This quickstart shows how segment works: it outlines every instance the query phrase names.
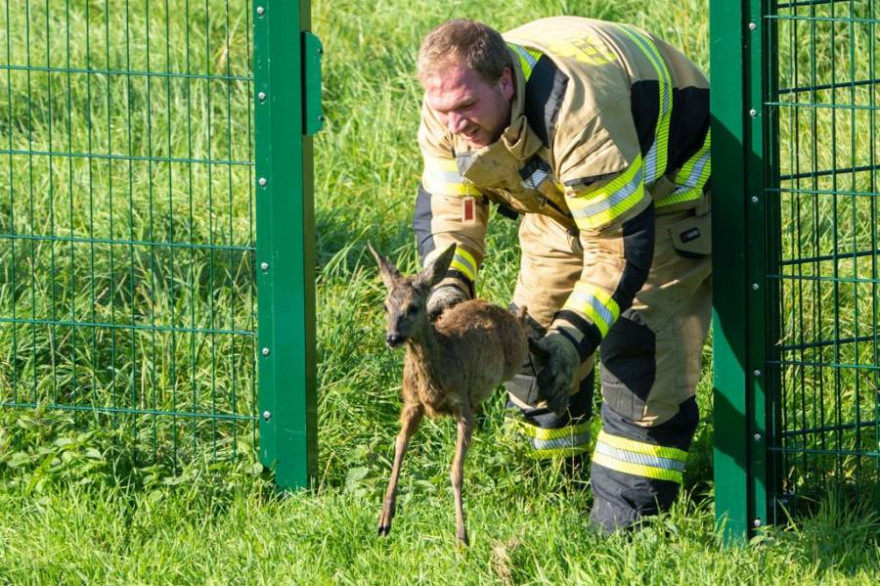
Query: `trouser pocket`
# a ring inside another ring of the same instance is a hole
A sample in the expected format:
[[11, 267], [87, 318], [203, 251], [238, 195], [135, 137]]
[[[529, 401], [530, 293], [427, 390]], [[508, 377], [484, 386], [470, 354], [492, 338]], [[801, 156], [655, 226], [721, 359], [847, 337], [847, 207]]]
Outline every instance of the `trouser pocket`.
[[687, 217], [668, 226], [668, 233], [675, 251], [681, 256], [687, 258], [700, 259], [712, 253], [711, 242], [712, 238], [711, 231], [711, 215], [706, 212], [701, 214]]

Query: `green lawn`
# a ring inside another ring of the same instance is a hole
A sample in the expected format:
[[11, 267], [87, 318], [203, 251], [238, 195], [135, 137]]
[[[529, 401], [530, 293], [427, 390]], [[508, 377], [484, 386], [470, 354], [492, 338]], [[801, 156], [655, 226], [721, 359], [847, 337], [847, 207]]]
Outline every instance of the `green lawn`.
[[[0, 584], [330, 583], [541, 584], [876, 584], [880, 576], [880, 520], [873, 512], [836, 509], [828, 498], [810, 519], [765, 529], [749, 543], [724, 548], [714, 525], [710, 347], [705, 350], [707, 369], [697, 393], [703, 416], [688, 465], [684, 496], [674, 509], [632, 536], [598, 537], [586, 525], [591, 500], [588, 475], [569, 476], [557, 465], [532, 462], [503, 425], [503, 397], [500, 391], [485, 406], [465, 469], [465, 504], [472, 546], [466, 554], [456, 550], [449, 472], [455, 433], [451, 420], [427, 421], [415, 436], [402, 475], [394, 530], [385, 540], [376, 537], [376, 525], [396, 435], [402, 355], [383, 346], [381, 299], [385, 291], [365, 247], [368, 241], [409, 271], [417, 264], [410, 220], [420, 164], [415, 138], [421, 96], [413, 69], [419, 40], [433, 26], [454, 15], [478, 18], [504, 29], [543, 15], [569, 13], [630, 22], [652, 30], [708, 68], [708, 1], [588, 0], [481, 1], [315, 0], [312, 27], [325, 46], [324, 97], [327, 125], [315, 140], [318, 276], [319, 469], [313, 490], [279, 496], [257, 461], [250, 424], [197, 425], [184, 419], [132, 428], [126, 419], [19, 409], [0, 410]], [[246, 169], [197, 167], [193, 176], [171, 165], [126, 166], [62, 164], [52, 187], [66, 198], [69, 185], [93, 185], [94, 205], [52, 205], [44, 184], [30, 180], [26, 159], [0, 156], [0, 224], [27, 233], [45, 217], [83, 237], [91, 231], [140, 241], [184, 234], [206, 248], [183, 256], [122, 255], [90, 261], [87, 247], [55, 257], [47, 250], [1, 248], [0, 307], [9, 314], [12, 298], [48, 316], [56, 305], [77, 318], [126, 319], [139, 311], [164, 326], [246, 329], [253, 314], [250, 256], [238, 249], [209, 253], [216, 244], [250, 245], [253, 191]], [[213, 90], [209, 84], [159, 80], [130, 87], [108, 83], [67, 96], [64, 81], [33, 75], [31, 111], [6, 94], [25, 81], [0, 78], [0, 147], [46, 148], [49, 125], [33, 124], [29, 135], [15, 120], [55, 120], [55, 149], [86, 145], [185, 158], [249, 158], [250, 88], [239, 81]], [[253, 414], [251, 355], [235, 341], [171, 334], [70, 341], [77, 359], [47, 368], [65, 333], [4, 328], [4, 348], [23, 343], [25, 356], [0, 362], [0, 397], [9, 400], [11, 371], [29, 373], [20, 387], [46, 397], [78, 384], [124, 402], [132, 391], [144, 405], [183, 410], [203, 400], [229, 412]], [[230, 10], [231, 21], [213, 20], [211, 30], [165, 51], [164, 37], [184, 39], [189, 29], [181, 19], [164, 17], [188, 9], [194, 23], [204, 16], [201, 5], [225, 15], [226, 0], [151, 2], [155, 69], [190, 61], [203, 68], [245, 76], [249, 42], [242, 9]], [[488, 258], [478, 290], [483, 297], [504, 304], [512, 292], [518, 256], [514, 223], [498, 218], [491, 227]], [[61, 276], [54, 286], [27, 285], [15, 293], [14, 262], [29, 277], [22, 249]], [[112, 131], [103, 125], [128, 92], [155, 105], [151, 113]], [[125, 19], [113, 20], [91, 50], [125, 66]], [[176, 359], [120, 366], [115, 378], [96, 367], [95, 354], [112, 359], [134, 347]], [[46, 5], [101, 21], [103, 0], [30, 1], [34, 14]], [[0, 57], [8, 44], [18, 56], [34, 42], [23, 29], [0, 25]], [[130, 2], [133, 47], [143, 45], [146, 14], [143, 2]], [[18, 207], [6, 201], [4, 178], [29, 196]], [[16, 18], [17, 0], [0, 0], [0, 24]], [[165, 456], [173, 448], [192, 461], [176, 470]], [[127, 214], [129, 195], [156, 215]], [[164, 276], [152, 264], [176, 260], [181, 267]], [[216, 201], [186, 198], [190, 192], [215, 194]], [[64, 35], [57, 35], [57, 55], [66, 52]], [[100, 296], [119, 279], [118, 295]], [[214, 119], [222, 133], [198, 125]], [[137, 300], [154, 300], [147, 310]]]

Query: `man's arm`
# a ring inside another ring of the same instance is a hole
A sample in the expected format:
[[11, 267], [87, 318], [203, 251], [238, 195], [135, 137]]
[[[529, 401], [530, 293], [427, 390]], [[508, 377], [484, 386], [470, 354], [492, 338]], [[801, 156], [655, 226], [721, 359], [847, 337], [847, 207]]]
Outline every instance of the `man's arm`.
[[599, 344], [622, 313], [632, 305], [635, 296], [647, 279], [654, 253], [654, 209], [651, 197], [645, 187], [645, 171], [635, 132], [628, 111], [628, 103], [624, 100], [613, 111], [597, 116], [582, 128], [581, 134], [561, 149], [560, 175], [569, 209], [579, 230], [579, 238], [584, 250], [584, 265], [579, 279], [562, 308], [556, 315], [545, 337], [538, 343], [549, 356], [546, 371], [537, 381], [550, 405], [563, 406], [575, 371], [580, 363], [595, 352]]
[[488, 205], [479, 190], [459, 173], [448, 135], [429, 109], [423, 105], [422, 122], [419, 132], [419, 142], [423, 159], [423, 171], [416, 201], [413, 223], [421, 261], [424, 266], [432, 255], [444, 250], [451, 244], [456, 244], [455, 256], [445, 277], [436, 287], [429, 300], [429, 311], [435, 317], [444, 309], [459, 301], [474, 298], [477, 273], [483, 258], [488, 218]]

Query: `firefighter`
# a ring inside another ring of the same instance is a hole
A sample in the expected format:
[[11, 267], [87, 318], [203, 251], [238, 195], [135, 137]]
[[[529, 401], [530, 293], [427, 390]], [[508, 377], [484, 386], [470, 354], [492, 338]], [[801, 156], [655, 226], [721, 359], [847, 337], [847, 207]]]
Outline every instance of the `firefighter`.
[[474, 296], [490, 210], [520, 219], [521, 265], [511, 305], [527, 308], [534, 324], [534, 352], [521, 374], [507, 385], [509, 403], [521, 412], [518, 424], [537, 457], [581, 454], [589, 448], [595, 353], [601, 361], [602, 425], [590, 463], [594, 502], [590, 521], [603, 533], [635, 525], [643, 517], [667, 509], [678, 493], [688, 452], [699, 417], [695, 394], [711, 310], [709, 108], [708, 80], [682, 53], [645, 31], [632, 26], [574, 17], [540, 19], [503, 34], [475, 20], [451, 20], [426, 36], [418, 54], [418, 75], [425, 91], [418, 139], [424, 166], [415, 206], [414, 223], [422, 263], [452, 243], [457, 245], [453, 264], [428, 301], [432, 315]]

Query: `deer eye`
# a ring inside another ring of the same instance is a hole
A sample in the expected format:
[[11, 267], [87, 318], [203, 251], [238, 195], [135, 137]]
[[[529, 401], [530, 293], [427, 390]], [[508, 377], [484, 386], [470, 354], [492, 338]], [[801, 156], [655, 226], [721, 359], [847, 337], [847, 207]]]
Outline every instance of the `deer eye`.
[[410, 304], [407, 308], [407, 311], [406, 309], [408, 315], [411, 315], [417, 312], [419, 308], [418, 309], [418, 305], [414, 304]]

